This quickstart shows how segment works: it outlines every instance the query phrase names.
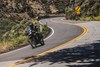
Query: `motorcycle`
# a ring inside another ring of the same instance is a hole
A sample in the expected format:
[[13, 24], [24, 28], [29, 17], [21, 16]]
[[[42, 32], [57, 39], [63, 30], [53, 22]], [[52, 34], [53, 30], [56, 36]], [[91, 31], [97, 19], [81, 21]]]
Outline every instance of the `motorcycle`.
[[29, 42], [33, 49], [34, 48], [38, 45], [37, 44], [45, 45], [43, 44], [45, 44], [43, 39], [43, 35], [42, 34], [38, 32], [34, 32], [30, 38], [29, 37]]

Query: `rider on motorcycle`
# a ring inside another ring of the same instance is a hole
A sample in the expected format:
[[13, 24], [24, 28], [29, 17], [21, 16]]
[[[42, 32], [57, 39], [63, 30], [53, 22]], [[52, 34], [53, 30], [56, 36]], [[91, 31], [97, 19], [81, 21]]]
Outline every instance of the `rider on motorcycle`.
[[[36, 47], [36, 43], [37, 45], [41, 40], [43, 37], [42, 35], [38, 30], [37, 26], [31, 22], [29, 22], [29, 25], [26, 32], [29, 38], [29, 40], [30, 40], [32, 41], [30, 42], [35, 41], [35, 45]], [[35, 40], [33, 40], [34, 37]], [[31, 43], [31, 45], [32, 45], [32, 44]]]
[[26, 33], [28, 36], [30, 40], [33, 36], [33, 34], [37, 32], [37, 29], [35, 25], [31, 22], [29, 22], [29, 26], [27, 28]]

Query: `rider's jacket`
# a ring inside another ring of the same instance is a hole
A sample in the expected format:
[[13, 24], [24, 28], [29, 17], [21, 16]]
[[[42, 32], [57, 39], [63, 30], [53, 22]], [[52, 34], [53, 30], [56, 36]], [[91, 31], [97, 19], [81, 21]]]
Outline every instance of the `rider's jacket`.
[[36, 30], [38, 30], [36, 26], [33, 27], [33, 29], [29, 26], [27, 29], [26, 33], [30, 36], [31, 35], [34, 33], [39, 32]]
[[28, 35], [31, 35], [32, 34], [32, 30], [29, 26], [27, 31]]
[[33, 33], [34, 32], [36, 31], [33, 29], [31, 29], [30, 25], [28, 28], [27, 26], [26, 33], [28, 36], [31, 36]]

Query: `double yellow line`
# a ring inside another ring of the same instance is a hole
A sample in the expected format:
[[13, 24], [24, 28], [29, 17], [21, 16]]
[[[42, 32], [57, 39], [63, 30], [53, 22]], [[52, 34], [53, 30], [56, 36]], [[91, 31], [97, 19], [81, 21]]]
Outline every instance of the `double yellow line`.
[[58, 50], [65, 47], [65, 46], [74, 42], [78, 40], [84, 36], [84, 35], [88, 33], [88, 30], [85, 26], [79, 25], [76, 26], [80, 26], [83, 30], [82, 34], [81, 34], [77, 37], [69, 41], [68, 42], [54, 48], [47, 51], [43, 52], [39, 54], [34, 57], [29, 58], [21, 61], [19, 61], [7, 67], [16, 67], [18, 65], [23, 64], [32, 60], [34, 59], [32, 58], [38, 58], [43, 56], [47, 54]]

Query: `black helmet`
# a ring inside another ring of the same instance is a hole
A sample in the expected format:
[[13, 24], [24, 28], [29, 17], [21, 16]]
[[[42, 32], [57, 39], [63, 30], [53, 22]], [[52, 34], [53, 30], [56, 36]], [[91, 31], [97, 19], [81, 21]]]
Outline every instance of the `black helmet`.
[[32, 29], [34, 29], [34, 25], [31, 21], [29, 24], [29, 27]]
[[30, 26], [33, 24], [30, 20], [28, 23], [29, 27]]
[[31, 23], [30, 21], [29, 26], [33, 25], [32, 21]]

